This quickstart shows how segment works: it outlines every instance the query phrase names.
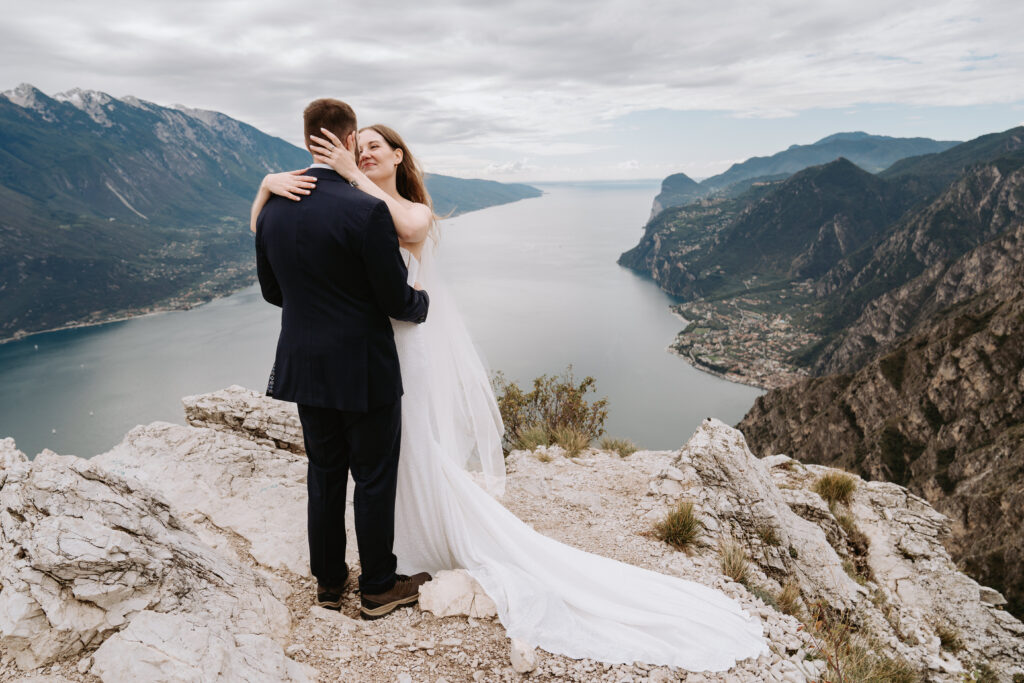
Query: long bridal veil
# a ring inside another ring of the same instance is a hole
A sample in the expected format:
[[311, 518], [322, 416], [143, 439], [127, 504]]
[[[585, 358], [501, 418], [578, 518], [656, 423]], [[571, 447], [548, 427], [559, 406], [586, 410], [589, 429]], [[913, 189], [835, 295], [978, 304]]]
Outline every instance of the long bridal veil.
[[491, 387], [488, 373], [457, 309], [436, 262], [436, 242], [429, 238], [420, 257], [418, 279], [430, 297], [428, 317], [430, 324], [422, 327], [425, 346], [431, 350], [427, 388], [429, 392], [436, 439], [443, 453], [462, 468], [481, 475], [485, 487], [493, 496], [503, 496], [505, 484], [505, 468], [501, 442], [503, 427], [499, 411]]
[[[644, 662], [719, 671], [733, 667], [736, 661], [767, 652], [760, 621], [743, 612], [739, 604], [707, 586], [621, 563], [562, 544], [533, 530], [491, 496], [504, 488], [504, 461], [501, 449], [501, 420], [486, 371], [440, 277], [432, 245], [426, 245], [420, 262], [410, 262], [410, 279], [418, 279], [432, 298], [426, 324], [394, 323], [406, 393], [402, 403], [402, 444], [396, 500], [395, 551], [401, 573], [462, 568], [475, 578], [492, 599], [508, 635], [554, 653], [612, 663]], [[466, 472], [481, 473], [486, 492]]]

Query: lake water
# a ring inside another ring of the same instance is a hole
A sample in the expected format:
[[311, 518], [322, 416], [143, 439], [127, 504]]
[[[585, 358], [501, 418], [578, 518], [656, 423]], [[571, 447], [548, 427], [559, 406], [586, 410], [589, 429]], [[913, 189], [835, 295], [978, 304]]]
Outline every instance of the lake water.
[[[538, 375], [558, 373], [572, 363], [577, 376], [593, 375], [597, 381], [597, 396], [609, 397], [608, 432], [651, 449], [678, 448], [706, 415], [732, 424], [740, 420], [760, 391], [701, 373], [664, 350], [684, 324], [669, 312], [670, 299], [652, 283], [615, 264], [620, 253], [636, 244], [660, 183], [540, 184], [546, 195], [445, 220], [442, 226], [441, 261], [468, 326], [490, 365], [523, 384]], [[90, 456], [111, 448], [131, 426], [159, 420], [184, 423], [179, 397], [239, 384], [262, 391], [272, 360], [278, 325], [278, 310], [263, 301], [256, 286], [188, 311], [159, 314], [106, 325], [44, 334], [0, 346], [0, 437], [11, 436], [30, 457], [46, 447], [60, 453]]]

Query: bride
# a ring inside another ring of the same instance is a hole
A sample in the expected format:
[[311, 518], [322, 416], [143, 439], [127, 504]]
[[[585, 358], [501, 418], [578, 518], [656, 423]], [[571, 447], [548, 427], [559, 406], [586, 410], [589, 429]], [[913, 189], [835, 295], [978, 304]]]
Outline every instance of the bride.
[[[401, 444], [395, 514], [395, 544], [399, 573], [407, 574], [462, 568], [472, 574], [493, 601], [508, 635], [553, 653], [611, 663], [643, 662], [700, 671], [721, 671], [733, 667], [736, 661], [768, 653], [760, 622], [743, 612], [735, 601], [709, 587], [580, 551], [536, 532], [491, 497], [503, 494], [505, 472], [501, 444], [502, 424], [487, 374], [434, 263], [438, 241], [435, 218], [420, 170], [400, 135], [386, 126], [376, 125], [358, 131], [359, 158], [329, 131], [313, 139], [314, 161], [328, 164], [354, 186], [388, 203], [409, 269], [409, 283], [419, 281], [431, 296], [430, 316], [424, 325], [392, 321], [403, 381]], [[252, 210], [255, 217], [271, 192], [297, 201], [314, 190], [316, 179], [299, 171], [267, 175]]]

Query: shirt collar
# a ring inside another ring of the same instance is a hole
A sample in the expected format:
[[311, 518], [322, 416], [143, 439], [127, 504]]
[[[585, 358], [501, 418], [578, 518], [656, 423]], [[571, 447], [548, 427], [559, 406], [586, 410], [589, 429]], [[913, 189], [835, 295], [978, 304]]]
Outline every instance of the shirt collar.
[[323, 163], [314, 163], [307, 167], [311, 169], [315, 168], [333, 170], [331, 166], [327, 164]]

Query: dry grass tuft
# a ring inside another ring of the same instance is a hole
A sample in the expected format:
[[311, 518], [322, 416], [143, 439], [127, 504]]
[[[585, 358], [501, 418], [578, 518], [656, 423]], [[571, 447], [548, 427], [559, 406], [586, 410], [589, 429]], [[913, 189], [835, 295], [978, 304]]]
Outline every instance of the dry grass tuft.
[[694, 501], [685, 500], [680, 501], [676, 509], [668, 514], [665, 519], [655, 525], [654, 530], [656, 537], [678, 549], [684, 550], [694, 542], [703, 528], [703, 524], [694, 510]]
[[797, 615], [801, 608], [801, 594], [799, 586], [795, 581], [789, 581], [784, 585], [782, 590], [776, 598], [776, 603], [780, 611], [789, 615]]
[[958, 631], [950, 625], [945, 623], [939, 623], [934, 625], [935, 634], [939, 637], [942, 649], [952, 652], [960, 652], [963, 648], [963, 644]]
[[851, 502], [853, 492], [856, 490], [856, 480], [849, 474], [838, 472], [824, 474], [818, 478], [811, 489], [831, 504], [840, 503], [847, 505]]
[[616, 452], [621, 457], [627, 457], [637, 451], [639, 447], [630, 440], [614, 438], [606, 436], [600, 440], [599, 445], [602, 450]]
[[733, 540], [726, 540], [719, 547], [720, 564], [723, 574], [740, 583], [746, 582], [749, 577], [749, 565], [744, 548], [740, 544]]
[[921, 672], [915, 671], [906, 661], [889, 657], [880, 653], [881, 649], [857, 631], [846, 616], [838, 615], [826, 606], [819, 603], [814, 606], [813, 621], [808, 625], [817, 653], [827, 662], [827, 668], [821, 680], [828, 683], [917, 683], [922, 680]]
[[535, 426], [521, 432], [513, 445], [513, 450], [527, 450], [532, 451], [541, 446], [546, 446], [550, 445], [552, 441], [551, 436], [546, 428], [542, 426]]
[[762, 523], [755, 526], [755, 531], [762, 542], [769, 546], [777, 547], [777, 546], [781, 545], [781, 540], [778, 535], [776, 529], [772, 526], [766, 523]]
[[564, 449], [568, 458], [576, 457], [586, 449], [590, 444], [591, 439], [588, 435], [572, 427], [561, 427], [554, 430], [551, 435], [554, 442]]

